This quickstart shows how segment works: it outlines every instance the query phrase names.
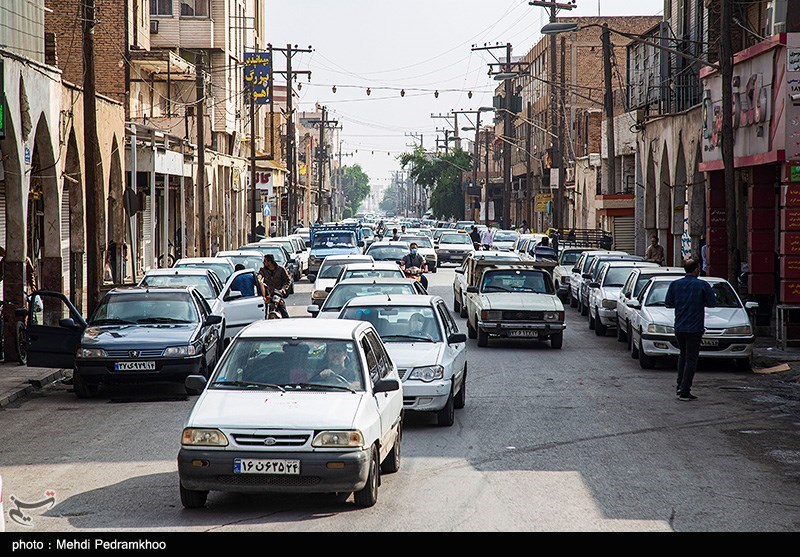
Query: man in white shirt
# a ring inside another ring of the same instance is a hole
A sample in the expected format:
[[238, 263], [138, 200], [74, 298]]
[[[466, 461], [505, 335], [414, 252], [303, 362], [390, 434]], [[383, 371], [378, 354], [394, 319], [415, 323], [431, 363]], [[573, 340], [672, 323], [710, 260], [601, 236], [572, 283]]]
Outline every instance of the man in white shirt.
[[484, 250], [489, 250], [492, 248], [494, 236], [494, 230], [488, 227], [481, 233], [481, 243]]

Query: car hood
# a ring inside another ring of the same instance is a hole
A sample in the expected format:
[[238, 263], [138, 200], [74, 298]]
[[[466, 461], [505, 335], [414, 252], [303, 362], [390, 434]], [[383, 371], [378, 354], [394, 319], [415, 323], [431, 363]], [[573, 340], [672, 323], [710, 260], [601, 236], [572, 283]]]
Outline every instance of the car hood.
[[314, 284], [314, 291], [324, 291], [328, 287], [333, 287], [336, 283], [336, 278], [318, 278]]
[[80, 344], [85, 347], [106, 347], [114, 349], [126, 347], [144, 348], [149, 347], [162, 347], [185, 344], [191, 342], [199, 325], [195, 323], [191, 324], [158, 324], [136, 325], [120, 325], [89, 327], [84, 332]]
[[434, 343], [418, 342], [414, 343], [398, 342], [386, 342], [385, 346], [391, 358], [398, 368], [403, 369], [409, 369], [415, 367], [434, 365], [440, 362], [441, 358], [440, 356], [444, 345], [443, 343]]
[[622, 287], [601, 287], [599, 294], [601, 299], [616, 300], [618, 299], [622, 289]]
[[[704, 324], [707, 329], [721, 329], [746, 325], [750, 324], [749, 320], [743, 308], [706, 308]], [[658, 306], [653, 307], [645, 307], [647, 312], [654, 323], [673, 326], [674, 322], [674, 309]]]
[[356, 254], [360, 253], [360, 248], [356, 247], [335, 247], [331, 248], [312, 248], [310, 253], [314, 256], [321, 259], [331, 255]]
[[534, 311], [563, 311], [563, 306], [559, 300], [553, 295], [546, 294], [502, 293], [481, 294], [481, 300], [483, 309], [523, 310]]
[[349, 429], [353, 426], [360, 407], [365, 397], [366, 393], [304, 391], [283, 393], [271, 390], [246, 391], [223, 389], [206, 389], [198, 400], [187, 423], [190, 427], [297, 429]]

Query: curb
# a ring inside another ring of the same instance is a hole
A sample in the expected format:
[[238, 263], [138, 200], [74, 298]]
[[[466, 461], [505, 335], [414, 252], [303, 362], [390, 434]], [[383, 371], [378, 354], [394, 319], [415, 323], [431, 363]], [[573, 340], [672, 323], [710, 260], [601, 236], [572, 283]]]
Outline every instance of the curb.
[[67, 369], [60, 369], [34, 379], [30, 379], [23, 383], [0, 395], [0, 408], [3, 408], [14, 402], [55, 382], [56, 381], [66, 377]]

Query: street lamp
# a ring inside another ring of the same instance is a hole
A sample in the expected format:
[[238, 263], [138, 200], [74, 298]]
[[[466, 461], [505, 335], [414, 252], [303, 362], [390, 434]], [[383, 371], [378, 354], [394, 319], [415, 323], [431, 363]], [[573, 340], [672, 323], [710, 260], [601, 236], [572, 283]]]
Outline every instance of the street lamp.
[[519, 73], [515, 72], [501, 72], [493, 75], [496, 81], [503, 81], [519, 77]]

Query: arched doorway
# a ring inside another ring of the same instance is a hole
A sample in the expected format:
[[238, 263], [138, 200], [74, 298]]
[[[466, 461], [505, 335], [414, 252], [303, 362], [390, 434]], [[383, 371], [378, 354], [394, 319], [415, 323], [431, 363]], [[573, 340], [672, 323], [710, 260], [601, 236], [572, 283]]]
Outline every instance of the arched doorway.
[[669, 262], [672, 264], [680, 264], [683, 258], [688, 257], [691, 252], [691, 247], [688, 234], [688, 216], [686, 204], [687, 172], [686, 158], [684, 152], [683, 142], [679, 142], [675, 171], [674, 187], [672, 189], [673, 198], [672, 241], [674, 253], [674, 259]]
[[700, 253], [700, 240], [705, 237], [706, 210], [706, 197], [705, 176], [698, 168], [702, 156], [700, 143], [698, 143], [692, 168], [693, 168], [692, 179], [688, 192], [689, 216], [689, 233], [691, 238], [693, 253]]
[[82, 175], [80, 163], [78, 145], [74, 129], [71, 129], [67, 143], [62, 190], [61, 219], [61, 240], [62, 274], [69, 279], [64, 283], [64, 291], [76, 308], [83, 308], [85, 243], [84, 224], [84, 208]]
[[60, 292], [63, 287], [63, 278], [61, 262], [61, 233], [60, 202], [57, 180], [56, 162], [50, 138], [50, 134], [46, 118], [42, 114], [37, 124], [34, 138], [28, 187], [27, 219], [26, 224], [26, 250], [35, 270], [37, 287]]
[[645, 186], [644, 205], [644, 226], [647, 232], [647, 238], [644, 240], [646, 245], [650, 243], [649, 236], [656, 233], [657, 226], [656, 215], [656, 183], [655, 160], [655, 153], [651, 144], [647, 157]]
[[659, 240], [665, 251], [665, 259], [668, 264], [673, 261], [674, 252], [674, 248], [671, 235], [672, 203], [671, 187], [672, 183], [670, 178], [669, 161], [666, 143], [661, 146], [661, 160], [659, 168], [659, 178], [656, 186], [657, 190], [657, 224]]

